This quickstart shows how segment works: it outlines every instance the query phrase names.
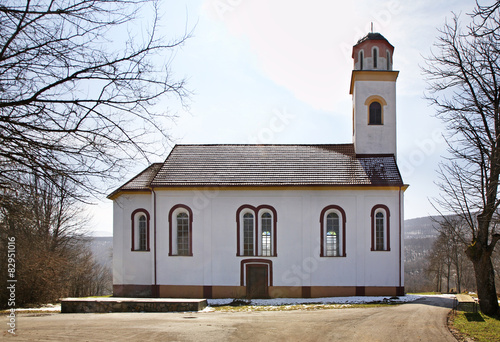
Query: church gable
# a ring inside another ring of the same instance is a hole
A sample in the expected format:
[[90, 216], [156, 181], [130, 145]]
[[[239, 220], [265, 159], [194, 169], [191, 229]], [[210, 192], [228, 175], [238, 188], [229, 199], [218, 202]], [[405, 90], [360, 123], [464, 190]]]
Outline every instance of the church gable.
[[134, 192], [149, 191], [150, 189], [151, 182], [156, 175], [160, 168], [162, 167], [163, 163], [154, 163], [141, 172], [136, 176], [114, 191], [107, 197], [110, 199], [114, 199], [121, 191]]

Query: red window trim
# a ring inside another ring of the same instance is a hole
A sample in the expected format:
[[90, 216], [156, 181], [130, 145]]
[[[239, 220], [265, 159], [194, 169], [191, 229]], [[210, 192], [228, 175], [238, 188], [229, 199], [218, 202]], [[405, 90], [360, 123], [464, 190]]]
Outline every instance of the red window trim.
[[[131, 251], [138, 252], [150, 251], [150, 217], [149, 213], [146, 209], [140, 208], [135, 210], [134, 210], [131, 215]], [[135, 218], [138, 213], [143, 213], [146, 217], [146, 250], [141, 250], [135, 249]]]
[[[371, 251], [390, 251], [390, 212], [389, 208], [385, 205], [381, 204], [377, 204], [372, 208], [371, 213]], [[376, 250], [375, 247], [375, 212], [379, 209], [381, 209], [385, 211], [386, 238], [386, 249], [382, 250]]]
[[271, 257], [277, 257], [277, 213], [276, 209], [272, 206], [268, 205], [261, 205], [256, 207], [246, 204], [239, 207], [236, 213], [237, 231], [237, 256], [243, 256], [240, 251], [241, 227], [241, 223], [240, 216], [242, 211], [246, 209], [253, 212], [255, 220], [255, 236], [254, 251], [252, 256], [258, 256], [259, 237], [258, 235], [259, 219], [260, 221], [259, 212], [262, 210], [270, 210], [273, 215], [273, 252]]
[[320, 244], [321, 242], [320, 251], [320, 257], [331, 257], [324, 254], [324, 239], [325, 235], [324, 228], [325, 228], [324, 221], [325, 216], [327, 212], [332, 210], [336, 210], [341, 213], [342, 219], [342, 248], [341, 255], [336, 257], [346, 257], [346, 215], [344, 210], [340, 206], [336, 205], [329, 205], [322, 210], [320, 216]]
[[173, 254], [173, 243], [172, 239], [173, 235], [173, 227], [174, 219], [172, 216], [175, 210], [179, 209], [180, 208], [185, 210], [188, 212], [189, 220], [189, 229], [188, 227], [189, 235], [189, 251], [188, 255], [181, 255], [184, 256], [193, 256], [192, 241], [193, 241], [192, 236], [192, 228], [193, 214], [191, 209], [189, 206], [181, 204], [177, 204], [170, 209], [168, 217], [169, 223], [169, 256], [177, 256], [177, 254]]

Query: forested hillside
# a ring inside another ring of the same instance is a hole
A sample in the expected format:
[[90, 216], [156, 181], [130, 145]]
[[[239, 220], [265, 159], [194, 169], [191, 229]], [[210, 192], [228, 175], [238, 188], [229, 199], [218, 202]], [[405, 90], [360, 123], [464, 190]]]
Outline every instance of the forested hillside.
[[[437, 230], [441, 219], [434, 217], [425, 217], [405, 220], [405, 291], [410, 292], [425, 292], [429, 291], [448, 292], [454, 292], [475, 291], [476, 289], [472, 265], [464, 253], [466, 247], [458, 242], [451, 237]], [[497, 292], [500, 289], [500, 252], [497, 247], [493, 260], [496, 273]]]

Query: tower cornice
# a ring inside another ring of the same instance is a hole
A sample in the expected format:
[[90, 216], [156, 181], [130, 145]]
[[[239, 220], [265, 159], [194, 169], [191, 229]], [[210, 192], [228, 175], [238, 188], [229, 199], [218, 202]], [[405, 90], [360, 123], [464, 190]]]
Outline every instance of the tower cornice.
[[399, 71], [375, 70], [353, 70], [352, 72], [350, 86], [350, 90], [349, 94], [353, 95], [354, 85], [356, 81], [371, 81], [392, 82], [396, 82], [397, 78], [399, 74]]

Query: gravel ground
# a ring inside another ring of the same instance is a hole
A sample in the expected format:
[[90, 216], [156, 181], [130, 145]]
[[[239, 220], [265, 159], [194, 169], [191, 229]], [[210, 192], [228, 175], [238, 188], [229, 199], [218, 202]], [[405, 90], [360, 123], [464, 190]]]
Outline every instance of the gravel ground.
[[446, 317], [452, 306], [452, 299], [438, 296], [424, 296], [411, 303], [396, 306], [365, 308], [333, 309], [309, 311], [299, 310], [290, 311], [226, 312], [151, 313], [70, 314], [46, 313], [18, 313], [16, 319], [17, 334], [13, 336], [5, 329], [0, 336], [18, 341], [204, 341], [356, 341], [456, 341], [446, 327]]

